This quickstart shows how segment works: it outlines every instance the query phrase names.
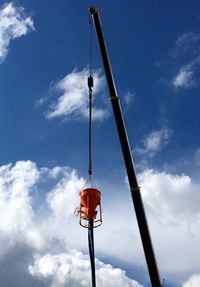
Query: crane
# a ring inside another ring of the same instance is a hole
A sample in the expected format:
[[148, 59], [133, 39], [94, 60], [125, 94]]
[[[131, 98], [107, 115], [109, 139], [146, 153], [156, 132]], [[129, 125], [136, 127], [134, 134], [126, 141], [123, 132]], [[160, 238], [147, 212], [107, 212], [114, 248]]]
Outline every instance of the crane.
[[144, 252], [151, 283], [152, 287], [160, 287], [164, 286], [160, 279], [159, 272], [154, 252], [149, 229], [144, 207], [140, 190], [137, 180], [136, 173], [133, 160], [126, 129], [119, 98], [118, 94], [116, 89], [108, 54], [105, 42], [101, 23], [98, 9], [94, 7], [90, 7], [89, 11], [92, 17], [97, 36], [98, 41], [101, 53], [105, 73], [110, 94], [110, 99], [112, 106], [113, 111], [121, 146], [122, 151], [128, 179], [130, 188], [131, 195], [134, 207], [139, 229]]

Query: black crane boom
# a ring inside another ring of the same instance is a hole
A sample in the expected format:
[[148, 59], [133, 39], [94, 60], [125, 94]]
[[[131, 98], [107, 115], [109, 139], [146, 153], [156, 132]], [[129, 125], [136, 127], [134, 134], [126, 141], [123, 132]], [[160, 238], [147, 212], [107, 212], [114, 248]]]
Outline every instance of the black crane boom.
[[105, 43], [100, 20], [99, 14], [97, 9], [92, 6], [89, 10], [90, 14], [91, 13], [96, 31], [101, 53], [110, 94], [110, 98], [113, 110], [118, 132], [127, 173], [132, 198], [138, 224], [143, 247], [148, 269], [152, 287], [160, 287], [164, 285], [161, 282], [152, 243], [142, 199], [139, 186], [137, 181], [136, 174], [133, 161], [130, 147], [120, 104], [113, 76], [109, 59]]

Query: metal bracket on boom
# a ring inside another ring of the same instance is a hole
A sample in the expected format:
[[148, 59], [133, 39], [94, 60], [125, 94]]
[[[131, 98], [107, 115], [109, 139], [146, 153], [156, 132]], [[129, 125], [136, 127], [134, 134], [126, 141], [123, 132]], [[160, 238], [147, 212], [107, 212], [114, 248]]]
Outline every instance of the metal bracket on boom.
[[131, 192], [140, 191], [140, 187], [131, 187]]
[[118, 100], [120, 98], [117, 96], [113, 97], [110, 97], [109, 99], [110, 101], [114, 100]]

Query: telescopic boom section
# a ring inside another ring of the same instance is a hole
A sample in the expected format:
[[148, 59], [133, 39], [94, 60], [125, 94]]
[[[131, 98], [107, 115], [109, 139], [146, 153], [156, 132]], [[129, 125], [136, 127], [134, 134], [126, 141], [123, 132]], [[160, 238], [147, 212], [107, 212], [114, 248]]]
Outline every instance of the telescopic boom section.
[[143, 204], [139, 186], [137, 181], [136, 174], [133, 161], [130, 147], [123, 117], [118, 95], [116, 89], [108, 55], [105, 43], [100, 20], [99, 14], [97, 9], [92, 6], [89, 10], [90, 14], [91, 13], [96, 31], [101, 53], [110, 94], [110, 98], [113, 110], [118, 132], [125, 164], [131, 192], [132, 198], [140, 233], [144, 251], [147, 264], [152, 287], [159, 287], [163, 286], [160, 280], [158, 269], [151, 239], [147, 221]]

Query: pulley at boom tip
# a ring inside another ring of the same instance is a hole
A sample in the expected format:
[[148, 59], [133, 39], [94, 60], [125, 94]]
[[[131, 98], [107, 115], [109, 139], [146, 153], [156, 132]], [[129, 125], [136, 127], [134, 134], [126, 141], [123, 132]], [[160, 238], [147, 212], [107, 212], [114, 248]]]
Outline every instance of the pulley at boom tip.
[[93, 15], [99, 12], [99, 11], [100, 10], [95, 7], [92, 7], [88, 8], [88, 11]]

